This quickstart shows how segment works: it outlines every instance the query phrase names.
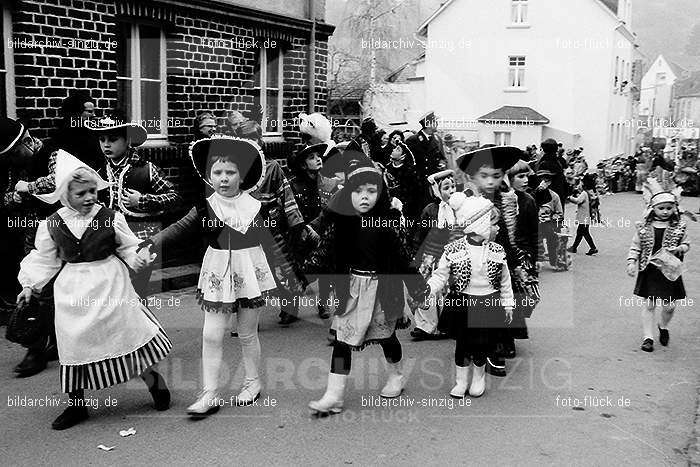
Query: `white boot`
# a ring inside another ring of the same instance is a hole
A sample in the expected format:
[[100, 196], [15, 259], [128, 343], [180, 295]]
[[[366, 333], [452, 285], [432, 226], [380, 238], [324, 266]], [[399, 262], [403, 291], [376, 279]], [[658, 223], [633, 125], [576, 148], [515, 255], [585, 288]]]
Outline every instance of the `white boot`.
[[486, 376], [485, 365], [477, 366], [472, 363], [472, 367], [473, 371], [472, 381], [468, 391], [471, 397], [480, 397], [485, 392], [486, 384]]
[[326, 391], [321, 399], [316, 401], [311, 401], [308, 405], [311, 410], [312, 414], [327, 414], [329, 413], [336, 414], [341, 412], [343, 408], [343, 400], [347, 377], [348, 376], [329, 372], [328, 378], [328, 382]]
[[464, 398], [466, 394], [468, 388], [469, 372], [470, 366], [461, 367], [456, 365], [456, 384], [450, 392], [450, 396], [456, 398]]
[[260, 393], [262, 388], [259, 378], [253, 378], [249, 379], [247, 377], [240, 392], [236, 397], [236, 406], [245, 406], [249, 405], [253, 403], [260, 397]]
[[217, 391], [207, 390], [205, 389], [200, 392], [196, 401], [187, 408], [187, 414], [193, 417], [205, 417], [218, 411], [223, 402], [218, 396]]
[[384, 398], [395, 398], [401, 395], [404, 389], [405, 377], [402, 373], [402, 366], [401, 362], [388, 364], [389, 374], [386, 384], [380, 393], [380, 396]]

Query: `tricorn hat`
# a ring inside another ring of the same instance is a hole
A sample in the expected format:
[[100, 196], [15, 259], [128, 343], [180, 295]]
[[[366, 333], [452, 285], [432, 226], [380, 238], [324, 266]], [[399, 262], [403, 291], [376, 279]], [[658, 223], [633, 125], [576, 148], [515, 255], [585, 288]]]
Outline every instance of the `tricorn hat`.
[[116, 131], [124, 131], [132, 147], [138, 147], [146, 141], [148, 134], [146, 128], [139, 124], [127, 120], [124, 113], [118, 109], [110, 113], [106, 116], [100, 119], [94, 119], [85, 121], [85, 127], [96, 132], [107, 133], [112, 133]]
[[212, 164], [221, 157], [232, 160], [237, 164], [241, 179], [240, 189], [244, 192], [251, 192], [255, 190], [262, 184], [265, 174], [265, 160], [261, 148], [252, 140], [222, 135], [214, 135], [210, 138], [206, 138], [195, 141], [190, 146], [189, 151], [191, 159], [196, 171], [207, 185], [212, 186], [209, 180], [209, 174]]
[[523, 157], [522, 150], [514, 146], [507, 146], [485, 145], [480, 148], [466, 153], [461, 156], [457, 159], [457, 166], [464, 172], [470, 175], [474, 174], [483, 166], [489, 166], [497, 169], [501, 169], [505, 172], [518, 162]]

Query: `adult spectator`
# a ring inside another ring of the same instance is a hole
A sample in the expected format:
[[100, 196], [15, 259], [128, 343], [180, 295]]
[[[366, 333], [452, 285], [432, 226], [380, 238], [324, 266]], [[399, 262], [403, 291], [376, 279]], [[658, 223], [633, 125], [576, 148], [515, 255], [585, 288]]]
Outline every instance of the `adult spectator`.
[[55, 148], [62, 149], [71, 154], [97, 171], [103, 168], [105, 163], [97, 136], [85, 128], [84, 122], [91, 119], [95, 116], [95, 102], [88, 92], [73, 92], [62, 102], [61, 111], [62, 119], [52, 140]]
[[[557, 142], [553, 139], [549, 138], [542, 142], [541, 147], [543, 154], [537, 166], [536, 172], [547, 171], [552, 173], [552, 181], [549, 188], [559, 195], [560, 199], [564, 200], [567, 199], [567, 186], [563, 168], [562, 167], [557, 155], [558, 147]], [[563, 211], [565, 211], [565, 207], [563, 205]]]
[[438, 127], [437, 120], [438, 120], [433, 111], [430, 111], [418, 120], [422, 128], [417, 134], [407, 138], [405, 142], [408, 147], [414, 156], [416, 161], [416, 169], [421, 180], [427, 180], [427, 176], [445, 169], [447, 166], [443, 149], [442, 144], [435, 135]]
[[200, 111], [195, 118], [194, 131], [195, 138], [193, 139], [196, 141], [200, 139], [211, 137], [216, 132], [218, 127], [216, 122], [216, 118], [212, 112], [208, 111]]
[[372, 117], [367, 117], [362, 122], [359, 135], [348, 144], [346, 151], [355, 152], [361, 152], [374, 161], [376, 161], [378, 149], [376, 142], [377, 125]]

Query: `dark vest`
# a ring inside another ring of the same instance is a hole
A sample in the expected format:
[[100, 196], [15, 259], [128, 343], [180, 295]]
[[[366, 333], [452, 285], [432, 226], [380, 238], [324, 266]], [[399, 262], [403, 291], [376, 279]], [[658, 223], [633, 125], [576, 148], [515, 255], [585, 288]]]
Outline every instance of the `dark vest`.
[[246, 233], [244, 234], [228, 226], [220, 219], [216, 215], [207, 202], [206, 207], [198, 206], [197, 213], [201, 223], [201, 231], [209, 246], [216, 249], [226, 250], [230, 249], [235, 250], [270, 244], [272, 241], [272, 237], [268, 229], [264, 227], [263, 220], [259, 213], [256, 215]]
[[68, 228], [63, 219], [58, 213], [54, 213], [47, 220], [49, 234], [56, 245], [60, 259], [69, 263], [91, 262], [104, 259], [115, 253], [117, 246], [114, 225], [115, 212], [103, 206], [95, 216], [81, 238], [77, 239]]
[[153, 192], [150, 176], [150, 166], [147, 161], [142, 164], [136, 165], [131, 165], [124, 177], [123, 187], [136, 190], [144, 194], [152, 194]]

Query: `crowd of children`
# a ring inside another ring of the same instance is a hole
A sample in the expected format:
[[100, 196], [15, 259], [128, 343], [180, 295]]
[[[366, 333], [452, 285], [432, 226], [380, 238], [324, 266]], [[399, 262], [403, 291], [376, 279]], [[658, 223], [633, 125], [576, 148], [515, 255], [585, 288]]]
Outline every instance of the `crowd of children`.
[[[403, 349], [395, 331], [415, 325], [410, 335], [416, 340], [454, 338], [455, 385], [448, 394], [456, 398], [483, 396], [487, 388], [486, 375], [505, 376], [505, 359], [516, 356], [515, 339], [528, 339], [527, 320], [540, 299], [537, 263], [546, 248], [553, 270], [568, 269], [560, 249], [564, 199], [550, 186], [562, 172], [550, 170], [546, 162], [534, 172], [517, 147], [485, 145], [454, 160], [455, 168], [436, 170], [423, 179], [411, 149], [396, 134], [385, 140], [386, 167], [373, 161], [362, 138], [342, 153], [331, 139], [331, 124], [320, 114], [300, 116], [304, 147], [288, 158], [293, 177], [288, 181], [279, 164], [263, 156], [260, 125], [246, 120], [236, 121], [234, 137], [211, 132], [211, 115], [199, 115], [199, 136], [188, 151], [203, 190], [185, 216], [163, 229], [163, 214], [183, 200], [158, 167], [139, 157], [136, 148], [147, 139], [146, 129], [117, 113], [85, 124], [98, 139], [106, 164], [96, 170], [63, 150], [51, 155], [50, 189], [32, 194], [47, 204], [59, 202], [63, 206], [38, 225], [34, 247], [21, 263], [19, 304], [27, 303], [54, 278], [55, 322], [62, 389], [74, 403], [53, 422], [53, 429], [66, 429], [88, 418], [87, 408], [79, 403], [86, 390], [103, 389], [141, 375], [159, 411], [170, 407], [170, 393], [156, 366], [173, 347], [162, 327], [139, 297], [145, 297], [154, 259], [170, 246], [204, 239], [207, 243], [196, 292], [202, 310], [202, 390], [186, 412], [200, 419], [217, 412], [223, 403], [219, 379], [225, 338], [234, 316], [246, 377], [235, 404], [252, 405], [264, 391], [260, 374], [262, 351], [258, 334], [259, 315], [273, 295], [290, 299], [316, 279], [322, 304], [334, 289], [337, 305], [331, 324], [332, 352], [326, 392], [308, 405], [314, 415], [341, 412], [353, 352], [379, 343], [389, 368], [381, 397], [398, 398], [404, 389]], [[685, 298], [681, 262], [689, 247], [686, 224], [680, 219], [679, 193], [655, 184], [644, 191], [648, 207], [630, 248], [627, 273], [638, 276], [634, 293], [650, 301], [642, 313], [644, 351], [653, 351], [655, 307], [660, 306], [659, 343], [669, 345], [668, 325], [677, 299]], [[588, 228], [595, 216], [595, 186], [585, 177], [567, 200], [577, 205], [577, 234], [571, 253], [585, 237], [590, 255], [598, 253]], [[297, 319], [294, 306], [281, 309], [284, 324]], [[317, 311], [323, 320], [332, 316], [323, 304]], [[463, 191], [457, 191], [456, 172], [462, 173]], [[429, 187], [431, 200], [426, 204], [422, 186]], [[77, 294], [90, 299], [78, 302]]]

